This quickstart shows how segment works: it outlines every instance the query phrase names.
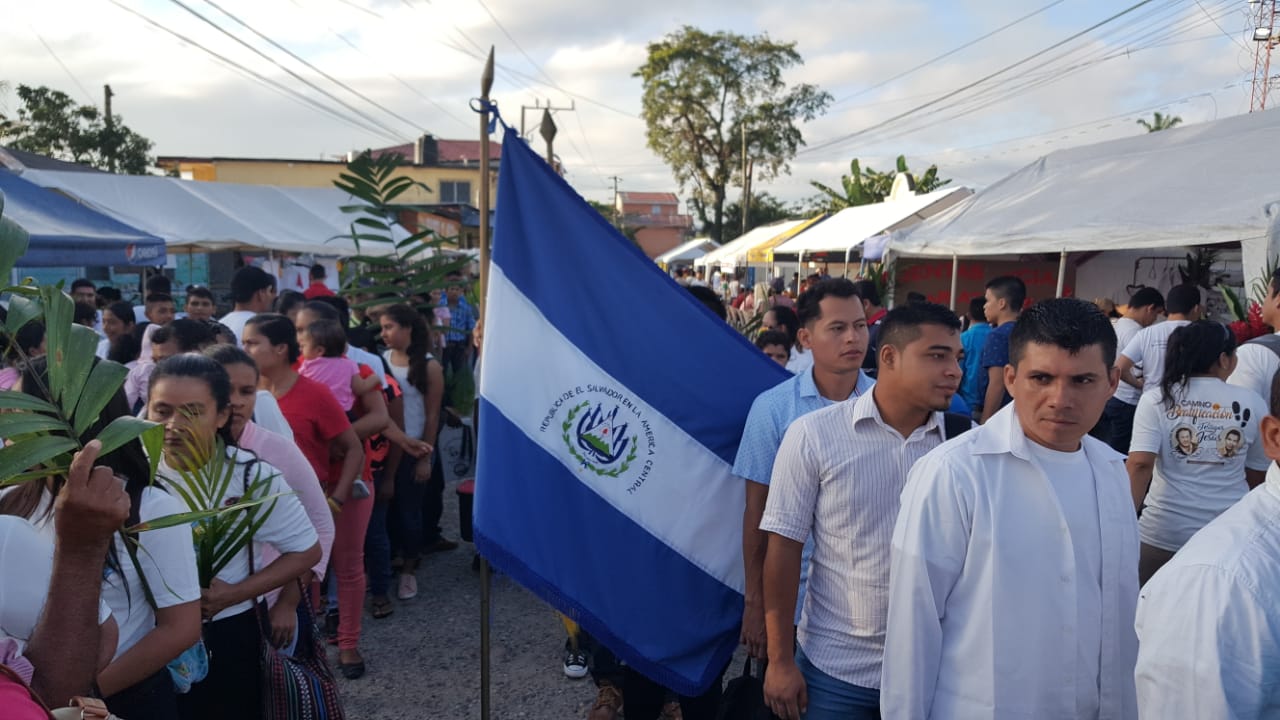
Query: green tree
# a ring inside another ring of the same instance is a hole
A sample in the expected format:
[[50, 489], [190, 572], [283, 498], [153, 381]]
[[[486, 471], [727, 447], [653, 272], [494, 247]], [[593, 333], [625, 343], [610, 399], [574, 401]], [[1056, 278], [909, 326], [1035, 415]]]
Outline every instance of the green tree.
[[841, 190], [834, 189], [820, 182], [811, 180], [810, 184], [821, 193], [809, 203], [815, 209], [836, 212], [845, 208], [882, 202], [889, 196], [896, 174], [907, 174], [913, 190], [921, 194], [934, 191], [950, 183], [951, 179], [939, 179], [937, 165], [932, 165], [922, 174], [917, 176], [910, 173], [905, 156], [900, 156], [896, 159], [896, 172], [880, 172], [868, 167], [864, 170], [856, 158], [851, 161], [849, 175], [841, 175]]
[[113, 114], [110, 126], [99, 109], [90, 105], [79, 105], [65, 93], [42, 86], [34, 88], [20, 83], [16, 92], [21, 103], [14, 118], [0, 118], [0, 142], [16, 149], [40, 154], [105, 170], [130, 174], [144, 174], [151, 163], [149, 153], [153, 146], [151, 141], [125, 126], [120, 116]]
[[1173, 115], [1165, 115], [1159, 112], [1154, 112], [1151, 121], [1144, 118], [1135, 121], [1150, 133], [1173, 128], [1182, 122], [1182, 117]]
[[[747, 230], [782, 220], [789, 219], [797, 215], [796, 209], [770, 194], [766, 192], [752, 198], [747, 217]], [[735, 232], [742, 227], [742, 211], [740, 202], [731, 202], [726, 205], [724, 223], [726, 229]]]
[[784, 71], [803, 62], [793, 43], [778, 43], [763, 35], [749, 37], [723, 31], [712, 34], [687, 26], [648, 46], [648, 59], [633, 75], [643, 80], [642, 112], [648, 145], [670, 166], [682, 189], [693, 186], [693, 206], [710, 237], [722, 241], [727, 189], [731, 183], [743, 185], [742, 163], [745, 137], [746, 155], [753, 162], [755, 178], [767, 181], [789, 171], [789, 163], [804, 140], [797, 124], [818, 117], [832, 101], [831, 95], [810, 84], [788, 86], [783, 78]]

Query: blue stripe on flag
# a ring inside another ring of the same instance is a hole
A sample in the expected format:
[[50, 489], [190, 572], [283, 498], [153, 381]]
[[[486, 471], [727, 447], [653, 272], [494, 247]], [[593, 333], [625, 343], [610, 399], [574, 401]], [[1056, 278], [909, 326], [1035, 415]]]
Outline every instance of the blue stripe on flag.
[[530, 440], [495, 407], [482, 398], [478, 482], [475, 504], [477, 548], [496, 566], [549, 603], [567, 613], [641, 674], [679, 693], [698, 696], [716, 680], [736, 649], [744, 598], [685, 559], [593, 492], [575, 473]]
[[493, 261], [551, 323], [598, 365], [726, 462], [732, 465], [749, 407], [759, 393], [787, 379], [790, 375], [698, 302], [615, 229], [509, 129], [500, 172]]

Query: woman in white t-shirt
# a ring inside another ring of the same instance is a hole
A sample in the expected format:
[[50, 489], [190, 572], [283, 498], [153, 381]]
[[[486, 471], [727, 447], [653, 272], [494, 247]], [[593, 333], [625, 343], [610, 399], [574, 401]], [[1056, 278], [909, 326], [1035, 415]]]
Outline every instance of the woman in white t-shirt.
[[[112, 660], [99, 674], [96, 683], [112, 711], [123, 717], [174, 719], [179, 718], [175, 690], [166, 665], [200, 639], [200, 594], [190, 526], [183, 525], [138, 533], [138, 547], [134, 555], [117, 534], [105, 567], [101, 596], [119, 627], [119, 639]], [[186, 511], [181, 501], [163, 490], [149, 485], [149, 465], [141, 444], [135, 440], [100, 458], [98, 463], [110, 467], [124, 482], [132, 503], [128, 525]], [[13, 487], [0, 498], [0, 513], [25, 517], [53, 542], [53, 504], [66, 479], [58, 476]], [[114, 419], [132, 414], [122, 391], [117, 391], [81, 439], [86, 442], [98, 435]], [[47, 366], [42, 358], [28, 366], [17, 387], [34, 396], [49, 400], [41, 389], [48, 387]]]
[[[222, 507], [238, 502], [248, 484], [269, 479], [268, 495], [279, 495], [262, 525], [254, 532], [254, 546], [235, 555], [201, 593], [201, 612], [206, 622], [203, 635], [210, 654], [209, 675], [178, 700], [183, 720], [257, 717], [261, 711], [260, 626], [254, 604], [262, 596], [300, 577], [320, 559], [321, 551], [316, 532], [299, 501], [278, 470], [248, 452], [234, 447], [229, 434], [231, 382], [225, 369], [214, 360], [194, 353], [169, 357], [156, 366], [151, 376], [147, 408], [148, 419], [165, 425], [164, 447], [156, 482], [169, 487], [188, 487], [181, 471], [199, 471], [220, 436], [234, 465], [232, 479], [222, 497], [213, 499], [212, 505]], [[280, 553], [278, 558], [264, 565], [259, 546], [270, 545]]]
[[1232, 332], [1220, 323], [1203, 320], [1176, 329], [1169, 339], [1160, 391], [1143, 394], [1136, 409], [1132, 442], [1127, 463], [1135, 505], [1140, 511], [1139, 527], [1141, 542], [1139, 581], [1145, 583], [1190, 537], [1263, 481], [1269, 464], [1260, 441], [1259, 422], [1267, 413], [1266, 402], [1253, 391], [1225, 383], [1236, 365], [1236, 341]]
[[[414, 461], [404, 456], [395, 472], [395, 492], [403, 559], [398, 584], [398, 597], [403, 601], [417, 595], [416, 572], [423, 549], [424, 539], [423, 499], [428, 492], [443, 492], [443, 475], [435, 471], [434, 446], [438, 438], [444, 381], [442, 366], [430, 353], [431, 334], [422, 315], [406, 304], [388, 306], [380, 316], [381, 336], [388, 348], [383, 355], [403, 393], [404, 434], [411, 438], [419, 438], [434, 448]], [[428, 486], [433, 477], [438, 479], [437, 486]]]

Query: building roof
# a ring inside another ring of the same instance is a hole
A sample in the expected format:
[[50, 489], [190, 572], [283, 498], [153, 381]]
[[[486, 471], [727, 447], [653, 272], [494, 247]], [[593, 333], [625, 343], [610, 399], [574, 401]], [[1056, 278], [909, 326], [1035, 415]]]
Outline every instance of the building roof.
[[662, 192], [619, 192], [620, 199], [624, 203], [651, 204], [678, 204], [679, 200], [674, 193]]
[[[478, 162], [480, 154], [480, 140], [453, 140], [436, 138], [439, 163], [455, 163]], [[372, 154], [376, 157], [385, 154], [399, 154], [407, 160], [412, 162], [415, 147], [413, 142], [384, 148], [372, 149]], [[490, 142], [490, 156], [492, 162], [501, 158], [501, 143]]]
[[83, 164], [64, 161], [33, 153], [4, 147], [0, 147], [0, 167], [5, 167], [16, 172], [24, 170], [49, 170], [75, 172], [100, 173], [104, 171]]

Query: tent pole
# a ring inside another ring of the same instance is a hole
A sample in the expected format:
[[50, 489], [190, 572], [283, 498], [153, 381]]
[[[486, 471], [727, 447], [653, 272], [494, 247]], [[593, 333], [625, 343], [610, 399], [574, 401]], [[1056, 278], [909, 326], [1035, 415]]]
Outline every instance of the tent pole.
[[957, 254], [953, 254], [953, 258], [950, 291], [950, 308], [954, 313], [957, 307], [958, 293], [958, 279], [959, 259]]
[[1061, 253], [1057, 280], [1056, 293], [1055, 297], [1059, 298], [1063, 297], [1068, 254], [1065, 248]]
[[849, 270], [850, 258], [852, 249], [852, 245], [846, 248], [846, 253], [844, 263], [844, 268], [843, 277], [847, 278]]
[[[490, 255], [490, 192], [489, 183], [490, 145], [489, 131], [490, 109], [490, 93], [494, 80], [494, 50], [492, 45], [481, 77], [480, 126], [480, 186], [479, 190], [480, 214], [479, 260], [480, 264], [480, 292], [481, 298], [479, 321], [483, 324], [487, 302]], [[480, 710], [481, 720], [490, 720], [491, 659], [490, 655], [491, 573], [487, 559], [481, 554], [480, 561], [480, 681], [481, 685]], [[477, 455], [479, 451], [479, 438], [477, 434]], [[479, 410], [477, 405], [477, 428]]]

